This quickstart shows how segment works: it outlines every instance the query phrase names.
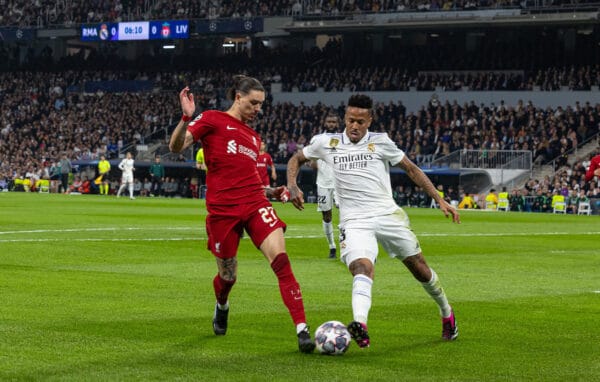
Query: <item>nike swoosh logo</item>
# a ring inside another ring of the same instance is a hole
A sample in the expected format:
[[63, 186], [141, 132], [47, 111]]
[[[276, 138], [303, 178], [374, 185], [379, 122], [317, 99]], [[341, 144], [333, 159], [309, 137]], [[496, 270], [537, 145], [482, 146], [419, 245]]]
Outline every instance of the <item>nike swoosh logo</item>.
[[231, 128], [228, 124], [226, 127], [227, 130], [236, 130], [236, 128], [232, 127]]

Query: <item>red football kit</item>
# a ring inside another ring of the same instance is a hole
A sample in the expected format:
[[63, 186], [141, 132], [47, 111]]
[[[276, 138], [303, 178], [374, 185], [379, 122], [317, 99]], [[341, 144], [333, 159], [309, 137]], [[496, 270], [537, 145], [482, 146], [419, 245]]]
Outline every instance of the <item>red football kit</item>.
[[286, 228], [286, 224], [279, 219], [265, 194], [264, 187], [257, 170], [257, 160], [261, 139], [257, 132], [241, 121], [224, 112], [209, 109], [189, 123], [187, 130], [193, 135], [195, 141], [201, 140], [204, 149], [205, 161], [208, 170], [206, 174], [206, 202], [208, 214], [206, 221], [206, 228], [208, 236], [208, 247], [214, 255], [220, 258], [230, 258], [236, 256], [239, 241], [245, 229], [255, 245], [259, 247], [266, 237], [277, 228]]
[[270, 167], [272, 168], [274, 165], [271, 155], [266, 152], [261, 154], [259, 153], [257, 161], [257, 166], [259, 175], [261, 178], [262, 182], [265, 187], [270, 187], [270, 179], [269, 174], [267, 168]]
[[600, 168], [600, 155], [595, 155], [591, 160], [591, 162], [585, 176], [585, 180], [589, 182], [593, 179], [594, 175], [594, 171], [599, 168]]

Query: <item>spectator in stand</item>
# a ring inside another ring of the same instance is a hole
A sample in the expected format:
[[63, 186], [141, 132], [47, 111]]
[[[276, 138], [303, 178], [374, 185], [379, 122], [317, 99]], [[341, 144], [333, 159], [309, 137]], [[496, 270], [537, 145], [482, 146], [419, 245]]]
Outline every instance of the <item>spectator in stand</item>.
[[68, 193], [69, 189], [69, 178], [72, 173], [73, 169], [71, 162], [67, 157], [67, 153], [63, 153], [59, 163], [61, 177], [60, 175], [61, 184], [60, 182], [59, 193], [62, 188], [62, 193]]
[[161, 162], [161, 158], [159, 155], [155, 155], [154, 163], [150, 166], [149, 172], [151, 179], [151, 196], [159, 196], [163, 180], [165, 175], [165, 171], [164, 167]]
[[525, 211], [525, 199], [521, 193], [521, 190], [517, 189], [513, 189], [511, 193], [508, 198], [510, 211], [520, 212]]

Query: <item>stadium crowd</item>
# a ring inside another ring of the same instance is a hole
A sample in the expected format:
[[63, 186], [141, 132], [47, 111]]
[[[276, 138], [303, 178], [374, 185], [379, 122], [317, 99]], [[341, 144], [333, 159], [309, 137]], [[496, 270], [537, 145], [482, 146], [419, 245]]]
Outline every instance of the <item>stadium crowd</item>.
[[61, 0], [57, 1], [39, 0], [34, 1], [12, 0], [0, 0], [0, 7], [5, 11], [0, 14], [0, 25], [21, 27], [63, 25], [69, 26], [83, 23], [167, 19], [200, 19], [264, 17], [275, 16], [321, 16], [331, 17], [356, 14], [390, 12], [429, 12], [487, 9], [520, 8], [524, 9], [544, 7], [558, 9], [562, 7], [570, 8], [596, 3], [589, 0], [582, 0], [575, 2], [567, 0], [556, 0], [549, 2], [539, 2], [531, 0], [354, 0], [309, 1], [293, 0], [231, 0], [227, 1], [205, 0], [200, 1], [188, 0], [169, 1], [165, 0], [113, 0], [109, 1], [89, 0]]
[[[99, 92], [88, 94], [67, 90], [80, 88], [80, 80], [110, 80], [124, 75], [110, 72], [89, 72], [77, 73], [68, 71], [55, 73], [27, 72], [13, 72], [0, 74], [0, 174], [7, 180], [30, 176], [41, 178], [51, 176], [50, 169], [61, 153], [66, 153], [70, 160], [95, 160], [102, 154], [114, 159], [127, 148], [131, 149], [155, 133], [174, 123], [180, 114], [176, 98], [171, 91], [124, 93]], [[417, 112], [407, 112], [401, 102], [377, 103], [372, 127], [373, 131], [385, 131], [418, 165], [425, 166], [455, 150], [531, 150], [535, 161], [541, 164], [555, 159], [557, 169], [566, 165], [567, 154], [599, 132], [600, 105], [580, 104], [555, 108], [540, 108], [530, 102], [520, 102], [515, 105], [470, 103], [461, 105], [456, 102], [440, 103], [434, 98]], [[276, 163], [285, 163], [296, 150], [306, 144], [312, 136], [320, 132], [324, 117], [330, 108], [320, 104], [313, 106], [274, 103], [268, 99], [263, 108], [262, 116], [255, 127], [264, 138]], [[217, 90], [198, 95], [201, 108], [221, 108], [223, 101]], [[169, 87], [182, 85], [187, 75], [167, 74]], [[340, 105], [336, 111], [341, 115], [344, 105]]]

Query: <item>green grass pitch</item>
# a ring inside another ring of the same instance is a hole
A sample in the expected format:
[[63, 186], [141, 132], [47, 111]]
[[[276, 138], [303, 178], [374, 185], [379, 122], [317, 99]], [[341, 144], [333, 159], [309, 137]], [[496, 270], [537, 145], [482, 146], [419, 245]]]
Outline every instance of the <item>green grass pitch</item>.
[[[206, 249], [203, 200], [113, 198], [115, 197], [0, 193], [0, 380], [67, 380], [320, 381], [600, 381], [600, 217], [544, 214], [461, 212], [462, 224], [454, 225], [437, 210], [407, 208], [427, 261], [438, 273], [457, 316], [460, 335], [456, 342], [443, 342], [437, 307], [401, 263], [381, 253], [377, 264], [369, 324], [372, 346], [361, 350], [354, 343], [343, 357], [299, 354], [293, 326], [280, 298], [276, 279], [266, 261], [247, 238], [242, 240], [239, 257], [239, 279], [231, 294], [230, 329], [225, 337], [213, 336], [211, 322], [214, 299], [211, 283], [217, 269], [212, 256]], [[351, 321], [351, 275], [340, 261], [327, 259], [328, 250], [315, 204], [300, 213], [289, 204], [274, 203], [281, 218], [288, 224], [287, 245], [294, 271], [302, 287], [308, 320], [313, 330], [326, 320]]]

